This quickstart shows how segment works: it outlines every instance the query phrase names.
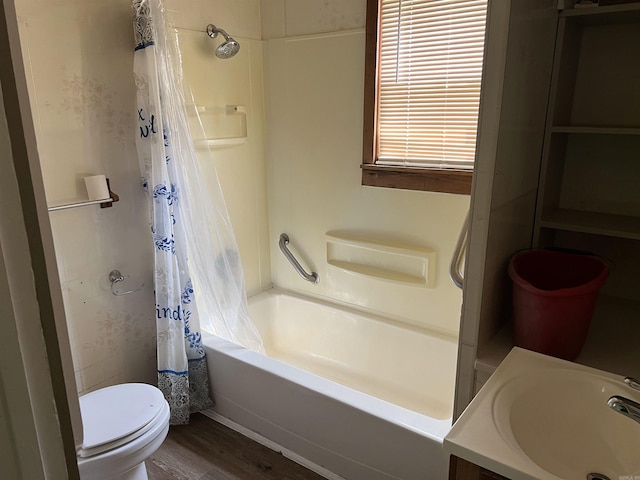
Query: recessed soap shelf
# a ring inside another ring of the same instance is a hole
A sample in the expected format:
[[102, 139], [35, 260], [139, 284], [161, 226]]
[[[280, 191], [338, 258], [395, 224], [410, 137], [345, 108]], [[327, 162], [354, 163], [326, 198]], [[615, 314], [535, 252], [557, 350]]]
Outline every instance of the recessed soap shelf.
[[391, 282], [422, 287], [431, 288], [435, 287], [435, 272], [436, 252], [428, 247], [403, 244], [368, 238], [345, 232], [327, 232], [327, 263], [331, 266], [349, 272]]

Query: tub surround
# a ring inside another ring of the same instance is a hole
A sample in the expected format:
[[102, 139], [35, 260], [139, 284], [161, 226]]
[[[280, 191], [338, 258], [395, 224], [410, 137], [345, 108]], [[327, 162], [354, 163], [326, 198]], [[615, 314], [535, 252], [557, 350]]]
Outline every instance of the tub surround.
[[[205, 184], [212, 193], [217, 191], [219, 182], [224, 198], [219, 200], [225, 202], [238, 245], [245, 277], [245, 287], [249, 296], [269, 288], [271, 284], [266, 165], [264, 150], [263, 42], [241, 34], [227, 26], [212, 13], [205, 22], [201, 17], [199, 29], [178, 28], [185, 80], [193, 96], [193, 101], [199, 108], [199, 119], [190, 114], [192, 133], [198, 146], [196, 151]], [[241, 51], [232, 58], [223, 60], [215, 57], [215, 49], [219, 42], [211, 39], [204, 31], [207, 21], [222, 25], [241, 45]], [[203, 138], [216, 139], [227, 139], [228, 144], [215, 140], [209, 148], [198, 142]], [[239, 113], [231, 113], [234, 106], [239, 106]]]
[[[265, 42], [266, 155], [268, 168], [271, 265], [273, 283], [280, 288], [329, 301], [343, 302], [374, 311], [381, 315], [402, 318], [413, 324], [458, 335], [462, 292], [450, 281], [448, 269], [457, 238], [469, 205], [469, 196], [361, 186], [364, 45], [365, 33], [362, 28], [329, 32], [273, 38]], [[388, 245], [407, 244], [434, 254], [437, 261], [428, 265], [427, 289], [421, 285], [402, 283], [373, 275], [363, 275], [335, 267], [339, 246], [344, 245], [331, 240], [328, 246], [326, 234], [338, 231], [371, 242], [383, 242]], [[287, 232], [303, 266], [320, 274], [320, 283], [314, 286], [300, 278], [278, 249], [278, 235]]]

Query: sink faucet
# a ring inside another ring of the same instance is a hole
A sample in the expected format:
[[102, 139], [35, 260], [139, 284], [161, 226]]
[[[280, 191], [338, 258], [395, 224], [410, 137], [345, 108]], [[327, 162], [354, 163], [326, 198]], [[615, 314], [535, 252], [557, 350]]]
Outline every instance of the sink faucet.
[[615, 395], [609, 398], [607, 405], [615, 411], [620, 413], [630, 418], [640, 424], [640, 404], [634, 401], [624, 397]]

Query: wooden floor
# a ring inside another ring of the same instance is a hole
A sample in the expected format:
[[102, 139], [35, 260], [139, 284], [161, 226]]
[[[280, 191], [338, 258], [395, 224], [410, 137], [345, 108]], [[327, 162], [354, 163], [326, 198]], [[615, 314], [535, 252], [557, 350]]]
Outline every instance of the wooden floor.
[[167, 438], [157, 452], [146, 461], [149, 480], [322, 480], [322, 477], [287, 459], [282, 455], [261, 445], [218, 423], [200, 414], [193, 414], [189, 425], [171, 427]]

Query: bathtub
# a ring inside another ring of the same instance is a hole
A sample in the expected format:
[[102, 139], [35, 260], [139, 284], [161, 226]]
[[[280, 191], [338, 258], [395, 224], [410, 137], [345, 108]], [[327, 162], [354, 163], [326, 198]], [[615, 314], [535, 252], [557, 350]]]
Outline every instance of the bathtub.
[[457, 355], [457, 339], [307, 298], [273, 290], [252, 297], [249, 302], [250, 315], [262, 335], [268, 356], [245, 349], [218, 337], [207, 335], [204, 339], [216, 416], [270, 441], [325, 476], [350, 480], [446, 480], [449, 460], [442, 448], [442, 440], [451, 428]]

